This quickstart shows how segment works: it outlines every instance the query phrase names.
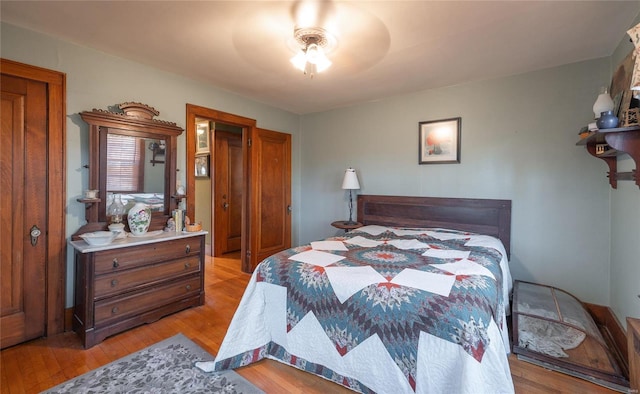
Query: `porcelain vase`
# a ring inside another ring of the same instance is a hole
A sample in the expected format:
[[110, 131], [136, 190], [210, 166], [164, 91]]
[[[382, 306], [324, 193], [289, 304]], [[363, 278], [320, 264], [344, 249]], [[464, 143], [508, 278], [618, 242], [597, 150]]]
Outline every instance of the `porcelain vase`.
[[600, 117], [597, 121], [596, 124], [599, 129], [606, 129], [613, 128], [617, 127], [619, 122], [618, 118], [614, 115], [612, 111], [605, 111], [603, 112], [602, 112]]
[[138, 202], [129, 210], [128, 215], [128, 222], [130, 231], [134, 236], [138, 236], [143, 235], [147, 232], [151, 221], [151, 211], [149, 207], [144, 203]]

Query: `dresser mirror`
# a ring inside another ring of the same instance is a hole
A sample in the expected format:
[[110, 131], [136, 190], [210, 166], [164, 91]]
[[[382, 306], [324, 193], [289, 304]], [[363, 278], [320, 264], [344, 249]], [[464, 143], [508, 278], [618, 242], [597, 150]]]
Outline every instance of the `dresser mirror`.
[[176, 157], [177, 137], [184, 131], [174, 123], [156, 119], [160, 112], [145, 104], [128, 102], [117, 105], [114, 109], [106, 110], [95, 109], [80, 113], [81, 118], [89, 125], [89, 162], [87, 166], [89, 173], [89, 189], [98, 190], [97, 198], [78, 200], [86, 204], [86, 219], [88, 223], [75, 234], [107, 228], [109, 220], [107, 210], [115, 195], [119, 195], [125, 207], [125, 212], [138, 201], [148, 205], [152, 211], [152, 221], [149, 230], [162, 229], [177, 205], [176, 196]]
[[[167, 139], [155, 137], [144, 137], [133, 135], [127, 130], [114, 129], [108, 128], [106, 132], [106, 153], [101, 167], [106, 169], [105, 185], [100, 185], [100, 190], [106, 190], [104, 209], [100, 209], [100, 214], [107, 214], [107, 209], [113, 201], [114, 196], [118, 194], [127, 212], [136, 202], [144, 202], [153, 212], [168, 215], [170, 193], [166, 179], [168, 178], [166, 162]], [[99, 214], [99, 221], [107, 221], [108, 217], [101, 218]]]

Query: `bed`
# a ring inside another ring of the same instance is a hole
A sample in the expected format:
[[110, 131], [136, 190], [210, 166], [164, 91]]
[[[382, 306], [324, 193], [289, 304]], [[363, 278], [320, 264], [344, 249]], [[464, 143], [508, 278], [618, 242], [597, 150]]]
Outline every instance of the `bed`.
[[280, 252], [262, 261], [254, 272], [214, 362], [197, 363], [198, 367], [207, 371], [234, 369], [268, 358], [276, 360], [333, 381], [358, 392], [401, 393], [509, 393], [514, 391], [508, 363], [509, 344], [506, 321], [511, 280], [508, 268], [510, 242], [511, 200], [501, 200], [359, 195], [357, 219], [365, 226], [347, 233]]

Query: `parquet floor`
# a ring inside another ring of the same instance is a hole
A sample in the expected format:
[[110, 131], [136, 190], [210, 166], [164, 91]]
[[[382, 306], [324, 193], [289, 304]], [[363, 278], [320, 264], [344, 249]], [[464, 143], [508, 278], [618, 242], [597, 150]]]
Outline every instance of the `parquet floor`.
[[[139, 327], [109, 338], [88, 350], [83, 349], [77, 336], [71, 332], [48, 338], [38, 339], [0, 351], [0, 392], [9, 394], [36, 393], [51, 387], [181, 332], [212, 354], [216, 353], [251, 275], [242, 273], [237, 255], [229, 258], [206, 259], [205, 289], [206, 297], [205, 305], [180, 312], [153, 323]], [[353, 393], [347, 389], [323, 379], [271, 360], [265, 360], [236, 371], [267, 393]], [[511, 355], [510, 364], [517, 393], [615, 393], [609, 390], [582, 380], [544, 369], [518, 360]]]

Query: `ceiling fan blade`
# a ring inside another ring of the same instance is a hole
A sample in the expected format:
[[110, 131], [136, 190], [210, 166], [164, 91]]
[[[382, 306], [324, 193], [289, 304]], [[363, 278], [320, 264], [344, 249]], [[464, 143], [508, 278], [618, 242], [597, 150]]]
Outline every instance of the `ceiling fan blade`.
[[320, 0], [296, 0], [291, 8], [291, 17], [296, 28], [317, 27], [323, 27], [335, 17], [335, 6], [332, 1]]

